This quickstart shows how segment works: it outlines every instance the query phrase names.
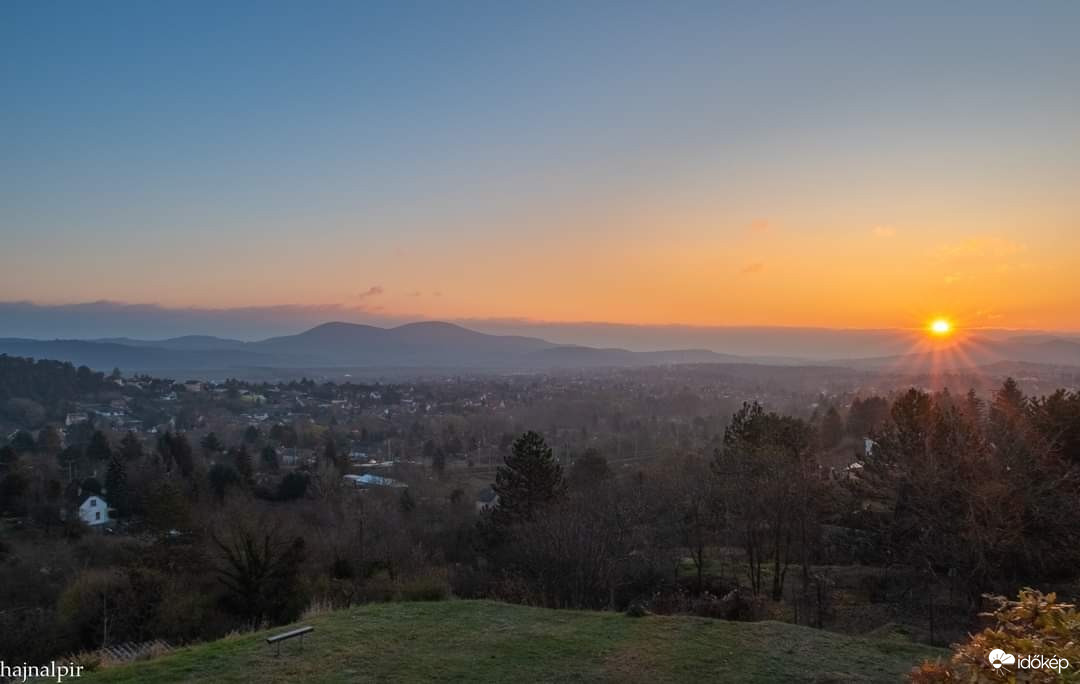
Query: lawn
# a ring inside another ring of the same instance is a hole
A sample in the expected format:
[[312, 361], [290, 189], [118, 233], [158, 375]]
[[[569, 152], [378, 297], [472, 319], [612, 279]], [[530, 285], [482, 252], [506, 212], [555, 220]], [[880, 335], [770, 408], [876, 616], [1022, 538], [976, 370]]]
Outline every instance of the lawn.
[[267, 633], [249, 634], [183, 649], [155, 659], [110, 668], [85, 676], [80, 682], [369, 682], [468, 681], [542, 682], [604, 681], [615, 682], [896, 682], [920, 660], [944, 655], [940, 650], [900, 641], [857, 638], [775, 622], [739, 623], [689, 617], [648, 616], [634, 619], [617, 613], [548, 610], [486, 601], [372, 604], [318, 616], [302, 622], [315, 628], [303, 645], [287, 641], [279, 658], [263, 640]]

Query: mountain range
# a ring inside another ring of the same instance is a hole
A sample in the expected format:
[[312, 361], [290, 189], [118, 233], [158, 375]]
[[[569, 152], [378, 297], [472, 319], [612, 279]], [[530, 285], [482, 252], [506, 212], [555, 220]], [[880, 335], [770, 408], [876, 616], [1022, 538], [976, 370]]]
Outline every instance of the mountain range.
[[318, 368], [351, 367], [385, 368], [538, 369], [559, 367], [638, 366], [676, 363], [743, 362], [749, 359], [702, 349], [640, 352], [616, 348], [595, 348], [576, 345], [560, 345], [535, 337], [487, 334], [444, 322], [419, 322], [388, 328], [358, 324], [334, 322], [320, 325], [301, 333], [251, 342], [208, 336], [196, 335], [157, 340], [110, 338], [87, 340], [39, 340], [23, 338], [0, 338], [0, 354], [64, 360], [102, 370], [118, 367], [126, 371], [190, 371], [253, 368]]
[[[626, 367], [691, 363], [753, 363], [771, 365], [809, 364], [841, 366], [869, 370], [900, 370], [912, 372], [959, 370], [1005, 362], [1036, 363], [1080, 367], [1080, 340], [1049, 335], [1018, 335], [1011, 337], [960, 336], [948, 342], [913, 341], [908, 332], [880, 347], [881, 355], [835, 360], [729, 354], [707, 349], [681, 349], [648, 351], [554, 343], [538, 337], [488, 334], [446, 322], [419, 322], [387, 328], [361, 324], [334, 322], [320, 325], [301, 333], [250, 342], [213, 336], [191, 335], [159, 340], [145, 340], [122, 337], [81, 340], [43, 340], [24, 338], [0, 338], [0, 354], [64, 360], [104, 371], [117, 367], [129, 372], [225, 371], [245, 369], [400, 368], [516, 370], [538, 370], [558, 368]], [[895, 354], [897, 348], [907, 348], [906, 353]]]

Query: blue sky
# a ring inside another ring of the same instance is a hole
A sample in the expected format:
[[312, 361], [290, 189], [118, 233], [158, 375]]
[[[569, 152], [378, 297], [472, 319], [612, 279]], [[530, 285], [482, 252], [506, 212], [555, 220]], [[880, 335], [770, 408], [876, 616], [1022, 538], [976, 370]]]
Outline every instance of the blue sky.
[[[3, 151], [0, 172], [0, 300], [67, 302], [106, 299], [182, 306], [325, 305], [371, 306], [395, 315], [429, 317], [520, 316], [559, 320], [886, 325], [925, 314], [920, 301], [973, 318], [995, 308], [979, 299], [997, 293], [994, 324], [1067, 327], [1077, 298], [1032, 291], [1015, 300], [980, 283], [1002, 272], [1044, 274], [1050, 290], [1079, 286], [1065, 252], [1079, 250], [1076, 189], [1080, 184], [1080, 3], [1016, 3], [483, 3], [123, 3], [8, 2], [0, 10]], [[876, 258], [885, 233], [900, 264], [879, 285], [890, 298], [885, 314], [869, 299], [844, 305], [836, 294], [867, 275], [851, 265]], [[993, 254], [977, 264], [956, 263], [966, 246]], [[527, 252], [545, 267], [528, 272], [508, 264]], [[833, 284], [805, 286], [830, 258]], [[731, 304], [730, 290], [765, 304], [756, 310]], [[377, 304], [360, 296], [377, 285], [385, 293]], [[903, 280], [928, 270], [934, 285]], [[910, 297], [892, 301], [909, 284]]]

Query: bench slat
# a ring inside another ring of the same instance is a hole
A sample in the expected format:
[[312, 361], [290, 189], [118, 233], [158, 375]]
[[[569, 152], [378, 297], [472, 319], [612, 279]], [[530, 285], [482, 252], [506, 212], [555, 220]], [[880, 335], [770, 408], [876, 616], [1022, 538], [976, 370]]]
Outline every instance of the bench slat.
[[284, 640], [303, 635], [313, 631], [314, 627], [306, 626], [287, 632], [270, 636], [266, 638], [266, 643], [273, 643]]

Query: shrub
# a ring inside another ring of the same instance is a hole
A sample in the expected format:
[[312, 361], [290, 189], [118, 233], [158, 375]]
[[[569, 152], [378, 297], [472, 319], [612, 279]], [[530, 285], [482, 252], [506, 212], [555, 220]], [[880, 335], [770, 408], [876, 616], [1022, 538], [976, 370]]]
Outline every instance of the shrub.
[[1019, 662], [1002, 664], [1000, 668], [995, 668], [987, 656], [997, 648], [1017, 659], [1026, 656], [1041, 655], [1048, 659], [1054, 657], [1069, 661], [1068, 669], [1061, 672], [1047, 668], [1022, 670], [1023, 682], [1042, 682], [1080, 681], [1080, 615], [1072, 604], [1058, 603], [1055, 593], [1044, 594], [1031, 588], [1020, 591], [1019, 600], [1011, 601], [999, 596], [986, 596], [998, 606], [995, 611], [984, 615], [996, 623], [975, 635], [966, 643], [954, 645], [951, 659], [945, 663], [925, 663], [911, 672], [910, 680], [917, 683], [998, 681], [1004, 676], [1016, 682]]
[[400, 597], [402, 601], [437, 601], [446, 600], [449, 596], [450, 592], [448, 580], [445, 574], [432, 571], [426, 574], [415, 576], [401, 582]]

